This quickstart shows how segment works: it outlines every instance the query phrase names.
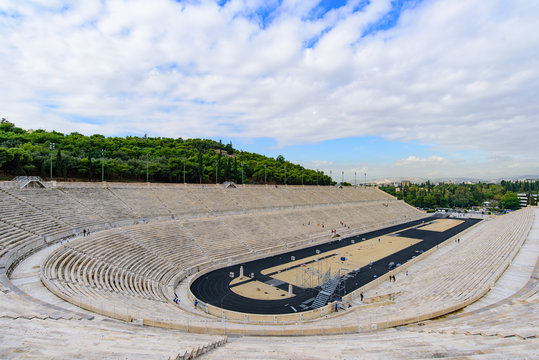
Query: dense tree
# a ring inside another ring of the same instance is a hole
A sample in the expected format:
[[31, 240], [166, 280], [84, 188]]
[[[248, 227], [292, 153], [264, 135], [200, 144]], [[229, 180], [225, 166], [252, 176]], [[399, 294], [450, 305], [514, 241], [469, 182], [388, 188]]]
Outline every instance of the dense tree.
[[[283, 168], [287, 166], [287, 184], [301, 184], [303, 174], [304, 184], [316, 184], [316, 171], [307, 169], [287, 161], [281, 156], [275, 159], [256, 154], [234, 149], [231, 142], [225, 145], [220, 141], [204, 139], [193, 139], [129, 136], [124, 138], [118, 137], [108, 137], [98, 134], [87, 136], [77, 133], [63, 134], [59, 132], [42, 130], [26, 131], [3, 119], [0, 125], [0, 167], [5, 179], [17, 175], [39, 175], [46, 179], [50, 176], [51, 154], [49, 148], [50, 142], [55, 144], [52, 161], [54, 177], [95, 180], [101, 180], [101, 151], [105, 150], [104, 165], [106, 181], [125, 180], [145, 181], [147, 169], [150, 182], [183, 182], [183, 170], [185, 164], [185, 181], [190, 182], [200, 182], [211, 183], [227, 181], [241, 182], [241, 163], [243, 166], [245, 183], [263, 183], [266, 165], [267, 183], [272, 184], [282, 183], [284, 175]], [[331, 179], [326, 175], [319, 172], [319, 184], [329, 184]]]
[[507, 192], [501, 197], [500, 204], [502, 208], [514, 210], [519, 208], [520, 206], [519, 199], [516, 193], [512, 192]]
[[389, 186], [381, 186], [380, 188], [386, 192], [406, 202], [411, 205], [419, 207], [432, 208], [465, 207], [480, 206], [486, 201], [500, 201], [500, 206], [506, 209], [515, 209], [519, 208], [519, 200], [515, 191], [520, 192], [537, 194], [539, 190], [539, 180], [532, 181], [517, 181], [511, 182], [507, 181], [503, 181], [499, 184], [491, 184], [482, 182], [474, 184], [444, 184], [434, 185], [430, 182], [401, 187]]
[[25, 169], [26, 165], [30, 164], [31, 160], [30, 154], [25, 150], [21, 148], [9, 148], [8, 151], [8, 156], [9, 160], [6, 165], [15, 171], [16, 175], [21, 175], [26, 174]]
[[0, 167], [3, 167], [3, 165], [9, 162], [13, 159], [13, 156], [6, 148], [0, 147]]

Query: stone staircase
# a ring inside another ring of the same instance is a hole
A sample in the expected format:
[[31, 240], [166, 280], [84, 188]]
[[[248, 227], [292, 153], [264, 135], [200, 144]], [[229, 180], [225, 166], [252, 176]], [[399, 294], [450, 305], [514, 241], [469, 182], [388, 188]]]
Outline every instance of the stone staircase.
[[189, 360], [197, 358], [202, 355], [207, 353], [210, 351], [222, 346], [227, 343], [227, 339], [225, 336], [224, 338], [214, 341], [210, 343], [195, 347], [190, 350], [185, 350], [180, 353], [174, 357], [169, 357], [169, 360]]

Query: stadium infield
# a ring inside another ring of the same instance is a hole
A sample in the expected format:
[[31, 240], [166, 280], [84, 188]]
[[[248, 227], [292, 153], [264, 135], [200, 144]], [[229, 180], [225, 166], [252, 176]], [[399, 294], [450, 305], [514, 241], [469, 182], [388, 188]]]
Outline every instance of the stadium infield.
[[[206, 303], [229, 310], [255, 314], [284, 314], [311, 310], [310, 306], [320, 290], [320, 286], [327, 277], [327, 274], [345, 276], [343, 289], [340, 295], [342, 296], [357, 289], [389, 271], [388, 263], [402, 264], [465, 230], [480, 221], [479, 219], [450, 219], [434, 216], [346, 238], [335, 238], [325, 243], [215, 270], [201, 276], [192, 283], [191, 290], [196, 298]], [[293, 296], [288, 296], [289, 283], [293, 285]], [[244, 277], [239, 280], [240, 266], [243, 266]], [[229, 277], [232, 272], [235, 278]]]

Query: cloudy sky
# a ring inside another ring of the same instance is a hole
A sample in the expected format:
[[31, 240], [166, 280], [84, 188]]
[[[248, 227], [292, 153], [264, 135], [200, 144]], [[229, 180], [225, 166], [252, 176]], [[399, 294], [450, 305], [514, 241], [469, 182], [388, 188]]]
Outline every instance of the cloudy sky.
[[228, 1], [110, 0], [0, 0], [0, 114], [21, 127], [114, 136], [136, 135], [210, 138], [233, 142], [234, 147], [271, 156], [283, 155], [288, 160], [332, 173], [338, 181], [342, 175], [353, 183], [355, 171], [370, 179], [397, 176], [491, 178], [539, 173], [539, 2], [530, 0], [335, 0], [234, 0]]

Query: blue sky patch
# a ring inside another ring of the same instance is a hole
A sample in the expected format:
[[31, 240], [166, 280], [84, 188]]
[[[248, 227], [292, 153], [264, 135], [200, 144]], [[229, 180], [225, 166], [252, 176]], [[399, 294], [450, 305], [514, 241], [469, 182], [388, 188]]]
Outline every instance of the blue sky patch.
[[[398, 159], [405, 158], [409, 156], [426, 157], [434, 155], [444, 156], [436, 152], [428, 145], [421, 144], [417, 142], [399, 142], [386, 140], [380, 137], [372, 136], [368, 137], [352, 137], [325, 141], [318, 143], [287, 146], [281, 148], [277, 147], [277, 142], [271, 138], [258, 138], [247, 141], [240, 139], [231, 139], [235, 148], [240, 148], [247, 151], [260, 153], [268, 156], [275, 157], [282, 154], [289, 161], [302, 163], [314, 160], [341, 163], [375, 162], [380, 163], [391, 163]], [[229, 140], [222, 139], [227, 144]]]
[[311, 10], [306, 19], [312, 20], [317, 19], [323, 18], [326, 14], [332, 10], [340, 8], [345, 5], [346, 5], [347, 1], [345, 0], [323, 0], [318, 3], [318, 5]]
[[256, 11], [252, 13], [247, 16], [248, 19], [257, 23], [261, 29], [266, 29], [272, 23], [276, 16], [276, 12], [282, 4], [282, 0], [278, 0], [276, 1], [272, 1], [265, 5], [266, 6], [259, 7]]
[[332, 28], [333, 27], [329, 27], [325, 29], [316, 36], [312, 38], [305, 41], [304, 44], [304, 48], [313, 48], [323, 36], [329, 32]]
[[89, 117], [76, 115], [70, 115], [66, 116], [71, 122], [89, 124], [95, 125], [99, 125], [104, 123], [108, 123], [109, 121], [107, 120]]
[[19, 12], [13, 11], [0, 10], [0, 17], [5, 17], [13, 19], [21, 19], [22, 17], [22, 16]]
[[190, 100], [190, 103], [194, 104], [203, 105], [214, 105], [217, 103], [214, 101], [208, 101], [204, 99], [199, 98], [195, 98]]
[[423, 1], [421, 0], [395, 0], [391, 2], [392, 8], [386, 15], [381, 18], [376, 22], [368, 26], [363, 33], [361, 37], [365, 37], [371, 35], [377, 32], [387, 30], [396, 26], [398, 22], [403, 11], [415, 7]]

